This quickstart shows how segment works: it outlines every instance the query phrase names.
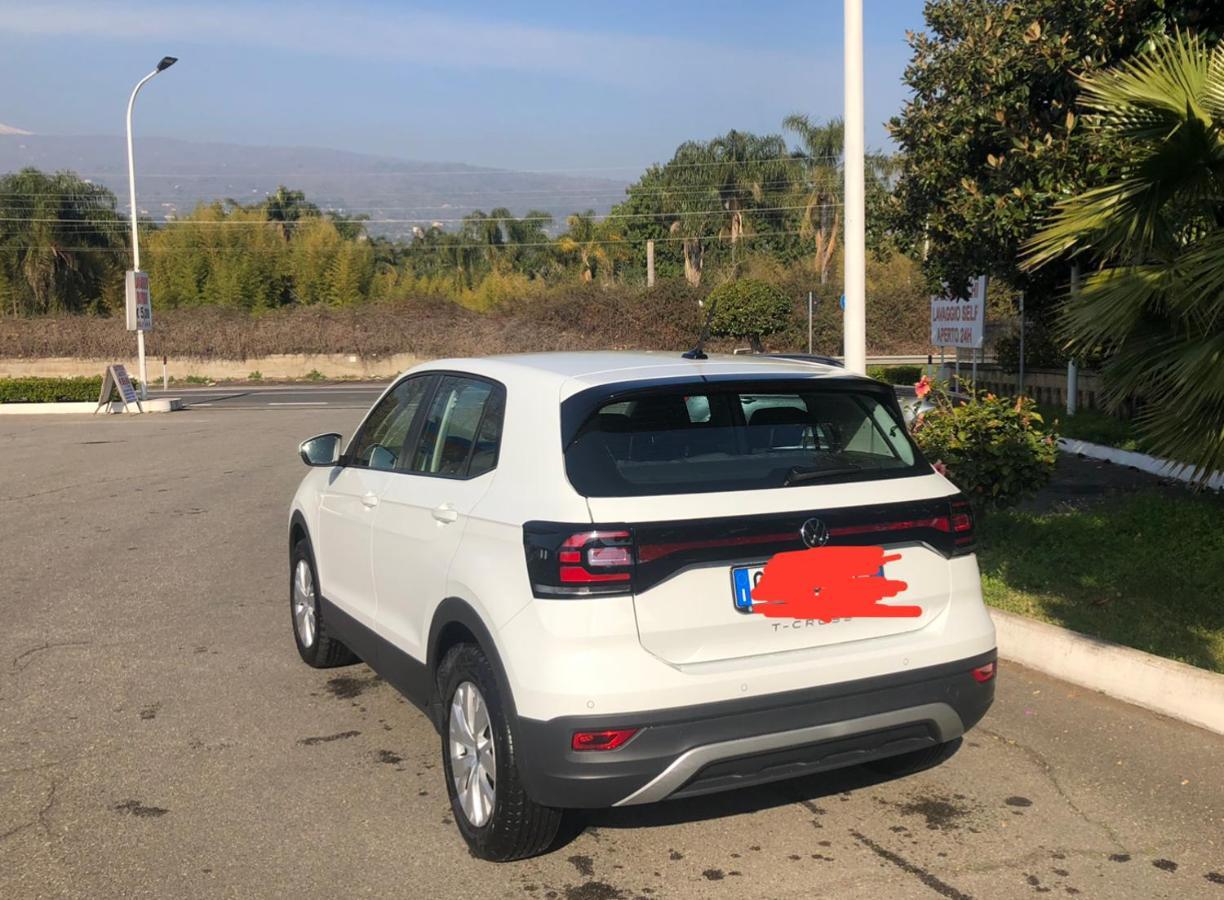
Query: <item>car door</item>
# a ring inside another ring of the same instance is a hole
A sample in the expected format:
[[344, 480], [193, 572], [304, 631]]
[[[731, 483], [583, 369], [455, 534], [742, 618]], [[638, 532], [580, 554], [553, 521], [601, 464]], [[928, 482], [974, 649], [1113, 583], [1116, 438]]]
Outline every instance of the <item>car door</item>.
[[317, 535], [314, 542], [321, 592], [330, 601], [368, 627], [375, 627], [375, 597], [371, 567], [371, 531], [374, 515], [388, 480], [403, 454], [404, 446], [424, 397], [432, 382], [432, 375], [407, 377], [385, 394], [367, 416], [337, 466], [329, 473], [327, 485], [321, 493]]
[[400, 469], [391, 476], [374, 517], [373, 538], [373, 564], [379, 633], [419, 661], [425, 661], [428, 623], [436, 606], [445, 598], [447, 574], [471, 512], [490, 485], [497, 462], [505, 404], [505, 389], [499, 383], [469, 375], [451, 374], [441, 376], [417, 428], [412, 451]]

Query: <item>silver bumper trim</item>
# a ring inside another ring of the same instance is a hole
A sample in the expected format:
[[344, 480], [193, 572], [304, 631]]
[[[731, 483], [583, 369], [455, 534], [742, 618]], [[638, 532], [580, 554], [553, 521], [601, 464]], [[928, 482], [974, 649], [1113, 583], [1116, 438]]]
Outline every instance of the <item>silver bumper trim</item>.
[[937, 729], [941, 743], [952, 740], [964, 734], [963, 723], [953, 708], [946, 703], [931, 703], [858, 718], [822, 724], [793, 730], [746, 737], [691, 748], [679, 756], [661, 773], [648, 783], [613, 805], [622, 806], [656, 802], [664, 799], [683, 785], [704, 766], [723, 759], [756, 754], [919, 722], [933, 722]]

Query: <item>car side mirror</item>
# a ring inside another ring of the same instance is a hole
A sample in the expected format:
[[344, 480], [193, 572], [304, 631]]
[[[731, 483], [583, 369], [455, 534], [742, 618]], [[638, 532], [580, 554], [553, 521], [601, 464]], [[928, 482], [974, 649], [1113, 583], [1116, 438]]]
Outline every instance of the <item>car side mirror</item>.
[[339, 458], [342, 436], [337, 433], [327, 433], [312, 437], [302, 442], [299, 447], [299, 453], [302, 460], [307, 466], [318, 467], [336, 466]]

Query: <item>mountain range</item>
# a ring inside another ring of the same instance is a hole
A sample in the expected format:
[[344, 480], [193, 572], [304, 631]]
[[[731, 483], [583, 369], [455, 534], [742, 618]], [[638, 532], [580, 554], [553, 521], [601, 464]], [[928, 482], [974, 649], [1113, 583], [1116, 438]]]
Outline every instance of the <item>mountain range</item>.
[[[558, 231], [569, 213], [591, 209], [602, 215], [623, 198], [626, 182], [577, 174], [511, 171], [446, 162], [423, 162], [307, 146], [252, 146], [188, 141], [161, 137], [136, 138], [137, 203], [142, 213], [157, 221], [186, 214], [199, 203], [229, 198], [242, 203], [258, 201], [281, 185], [300, 191], [322, 208], [369, 216], [371, 233], [403, 238], [411, 236], [413, 227], [437, 223], [448, 230], [456, 229], [463, 216], [475, 209], [507, 208], [516, 216], [535, 209], [552, 214]], [[70, 170], [115, 192], [120, 210], [128, 210], [126, 141], [120, 136], [33, 135], [0, 123], [0, 174], [32, 166], [48, 171]]]

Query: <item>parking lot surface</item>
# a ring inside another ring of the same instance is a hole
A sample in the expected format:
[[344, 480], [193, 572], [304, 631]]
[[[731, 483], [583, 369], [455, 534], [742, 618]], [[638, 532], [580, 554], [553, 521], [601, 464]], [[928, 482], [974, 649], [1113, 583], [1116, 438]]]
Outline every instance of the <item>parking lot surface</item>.
[[0, 897], [334, 897], [341, 896], [558, 898], [771, 897], [985, 898], [1038, 896], [1224, 898], [1224, 738], [1003, 663], [996, 706], [945, 765], [906, 779], [884, 782], [857, 770], [693, 800], [590, 814], [548, 856], [500, 866], [471, 859], [453, 826], [440, 767], [439, 740], [422, 715], [363, 666], [316, 672], [299, 662], [291, 635], [287, 595], [287, 504], [303, 470], [295, 449], [299, 439], [328, 429], [350, 433], [362, 414], [357, 405], [213, 407], [145, 417], [9, 417], [0, 424], [0, 602], [6, 634], [0, 664]]

